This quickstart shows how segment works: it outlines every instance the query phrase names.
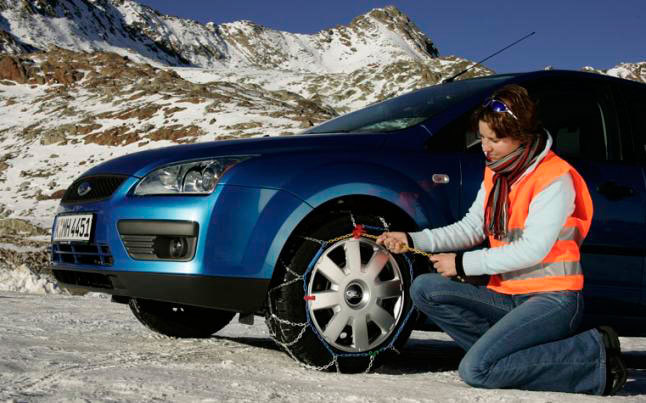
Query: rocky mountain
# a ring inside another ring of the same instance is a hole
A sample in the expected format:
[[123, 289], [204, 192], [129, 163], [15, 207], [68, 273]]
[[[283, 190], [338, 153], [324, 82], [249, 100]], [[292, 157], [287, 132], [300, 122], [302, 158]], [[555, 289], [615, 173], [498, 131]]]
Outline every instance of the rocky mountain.
[[163, 15], [150, 8], [130, 0], [0, 0], [0, 28], [6, 38], [0, 44], [0, 51], [16, 54], [31, 49], [46, 50], [53, 44], [59, 47], [83, 51], [110, 51], [125, 55], [135, 60], [142, 58], [173, 66], [183, 65], [202, 68], [252, 66], [264, 68], [318, 72], [348, 72], [371, 63], [383, 63], [385, 53], [392, 59], [426, 60], [439, 54], [432, 42], [409, 18], [394, 7], [374, 10], [356, 18], [348, 25], [328, 29], [313, 35], [295, 34], [269, 29], [249, 21], [240, 21], [218, 25], [211, 23], [203, 25], [194, 21]]
[[646, 83], [646, 61], [642, 62], [634, 63], [622, 63], [612, 68], [605, 70], [598, 69], [588, 66], [583, 68], [584, 71], [595, 72], [601, 74], [606, 74], [615, 77]]

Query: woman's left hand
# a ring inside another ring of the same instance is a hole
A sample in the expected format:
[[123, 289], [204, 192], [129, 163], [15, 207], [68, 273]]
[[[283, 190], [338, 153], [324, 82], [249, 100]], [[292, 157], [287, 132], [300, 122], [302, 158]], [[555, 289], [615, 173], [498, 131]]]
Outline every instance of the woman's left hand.
[[445, 277], [453, 277], [457, 275], [455, 263], [456, 253], [441, 253], [437, 254], [434, 254], [428, 258], [433, 262], [433, 267], [436, 269], [438, 273]]

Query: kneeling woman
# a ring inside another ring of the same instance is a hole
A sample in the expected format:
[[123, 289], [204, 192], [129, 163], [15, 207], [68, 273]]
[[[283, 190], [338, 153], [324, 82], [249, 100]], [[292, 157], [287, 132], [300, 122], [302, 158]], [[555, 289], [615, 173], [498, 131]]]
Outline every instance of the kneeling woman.
[[[437, 272], [424, 274], [415, 279], [410, 294], [416, 306], [457, 342], [467, 353], [460, 364], [459, 373], [463, 380], [473, 386], [488, 388], [511, 388], [596, 394], [615, 394], [626, 381], [626, 369], [620, 357], [619, 341], [615, 332], [608, 327], [576, 333], [583, 311], [582, 291], [584, 279], [578, 250], [590, 227], [593, 207], [586, 183], [575, 169], [551, 151], [552, 139], [548, 133], [538, 128], [535, 105], [524, 88], [517, 85], [509, 85], [495, 92], [474, 114], [486, 159], [484, 180], [473, 204], [463, 219], [449, 226], [407, 234], [402, 232], [385, 232], [377, 240], [395, 254], [412, 247], [434, 252], [458, 251], [472, 248], [488, 239], [491, 247], [467, 252], [435, 254], [430, 258]], [[488, 286], [477, 286], [450, 279], [483, 274], [491, 275]]]

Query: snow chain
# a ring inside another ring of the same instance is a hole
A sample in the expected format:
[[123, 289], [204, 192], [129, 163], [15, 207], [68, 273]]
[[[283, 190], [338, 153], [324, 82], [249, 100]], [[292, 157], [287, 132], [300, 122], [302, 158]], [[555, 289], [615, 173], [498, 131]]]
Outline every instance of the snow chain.
[[[357, 239], [361, 237], [377, 239], [378, 236], [367, 233], [367, 230], [382, 232], [389, 230], [384, 218], [379, 218], [384, 227], [356, 224], [354, 216], [350, 215], [354, 229], [350, 234], [343, 235], [327, 241], [308, 237], [302, 239], [317, 243], [320, 247], [308, 266], [307, 270], [302, 275], [294, 272], [283, 262], [278, 262], [283, 266], [286, 273], [290, 273], [294, 278], [279, 285], [269, 290], [268, 295], [268, 321], [276, 323], [277, 327], [284, 335], [283, 326], [288, 326], [301, 329], [295, 338], [288, 342], [281, 342], [278, 335], [274, 333], [271, 326], [268, 326], [271, 338], [287, 352], [289, 356], [307, 368], [321, 371], [326, 370], [333, 366], [340, 372], [338, 358], [343, 357], [369, 357], [369, 363], [364, 373], [370, 373], [377, 355], [390, 349], [399, 354], [394, 345], [415, 309], [411, 306], [401, 325], [390, 342], [385, 346], [377, 350], [365, 353], [335, 353], [316, 329], [311, 320], [309, 310], [306, 308], [306, 323], [297, 323], [278, 317], [273, 310], [271, 294], [279, 289], [302, 281], [306, 296], [303, 298], [308, 302], [307, 287], [307, 279], [316, 262], [328, 246], [343, 240], [353, 238]], [[316, 367], [301, 362], [289, 349], [302, 338], [308, 327], [320, 340], [330, 354], [330, 362], [322, 366]], [[410, 273], [410, 279], [413, 280], [413, 265], [410, 257], [404, 254]], [[428, 257], [432, 254], [413, 248], [407, 248], [407, 252], [418, 254]]]

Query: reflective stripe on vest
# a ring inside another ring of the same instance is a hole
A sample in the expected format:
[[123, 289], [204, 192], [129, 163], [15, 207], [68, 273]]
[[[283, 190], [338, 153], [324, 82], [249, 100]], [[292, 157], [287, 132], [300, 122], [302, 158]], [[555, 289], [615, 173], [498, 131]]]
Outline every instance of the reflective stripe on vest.
[[[569, 172], [576, 192], [574, 212], [567, 219], [550, 251], [541, 262], [531, 267], [491, 276], [488, 286], [492, 290], [507, 294], [515, 294], [567, 290], [582, 290], [584, 279], [580, 259], [580, 247], [590, 227], [593, 207], [589, 192], [583, 179], [573, 167], [550, 151], [531, 173], [522, 178], [513, 186], [509, 195], [510, 205], [510, 214], [507, 233], [505, 239], [497, 240], [490, 235], [489, 240], [492, 248], [500, 247], [521, 239], [530, 204], [534, 196], [559, 177]], [[484, 183], [486, 192], [485, 203], [493, 186], [493, 172], [486, 168]]]
[[583, 274], [581, 266], [579, 262], [562, 262], [542, 263], [523, 269], [499, 275], [503, 281], [508, 280], [521, 280], [534, 278], [576, 275]]

